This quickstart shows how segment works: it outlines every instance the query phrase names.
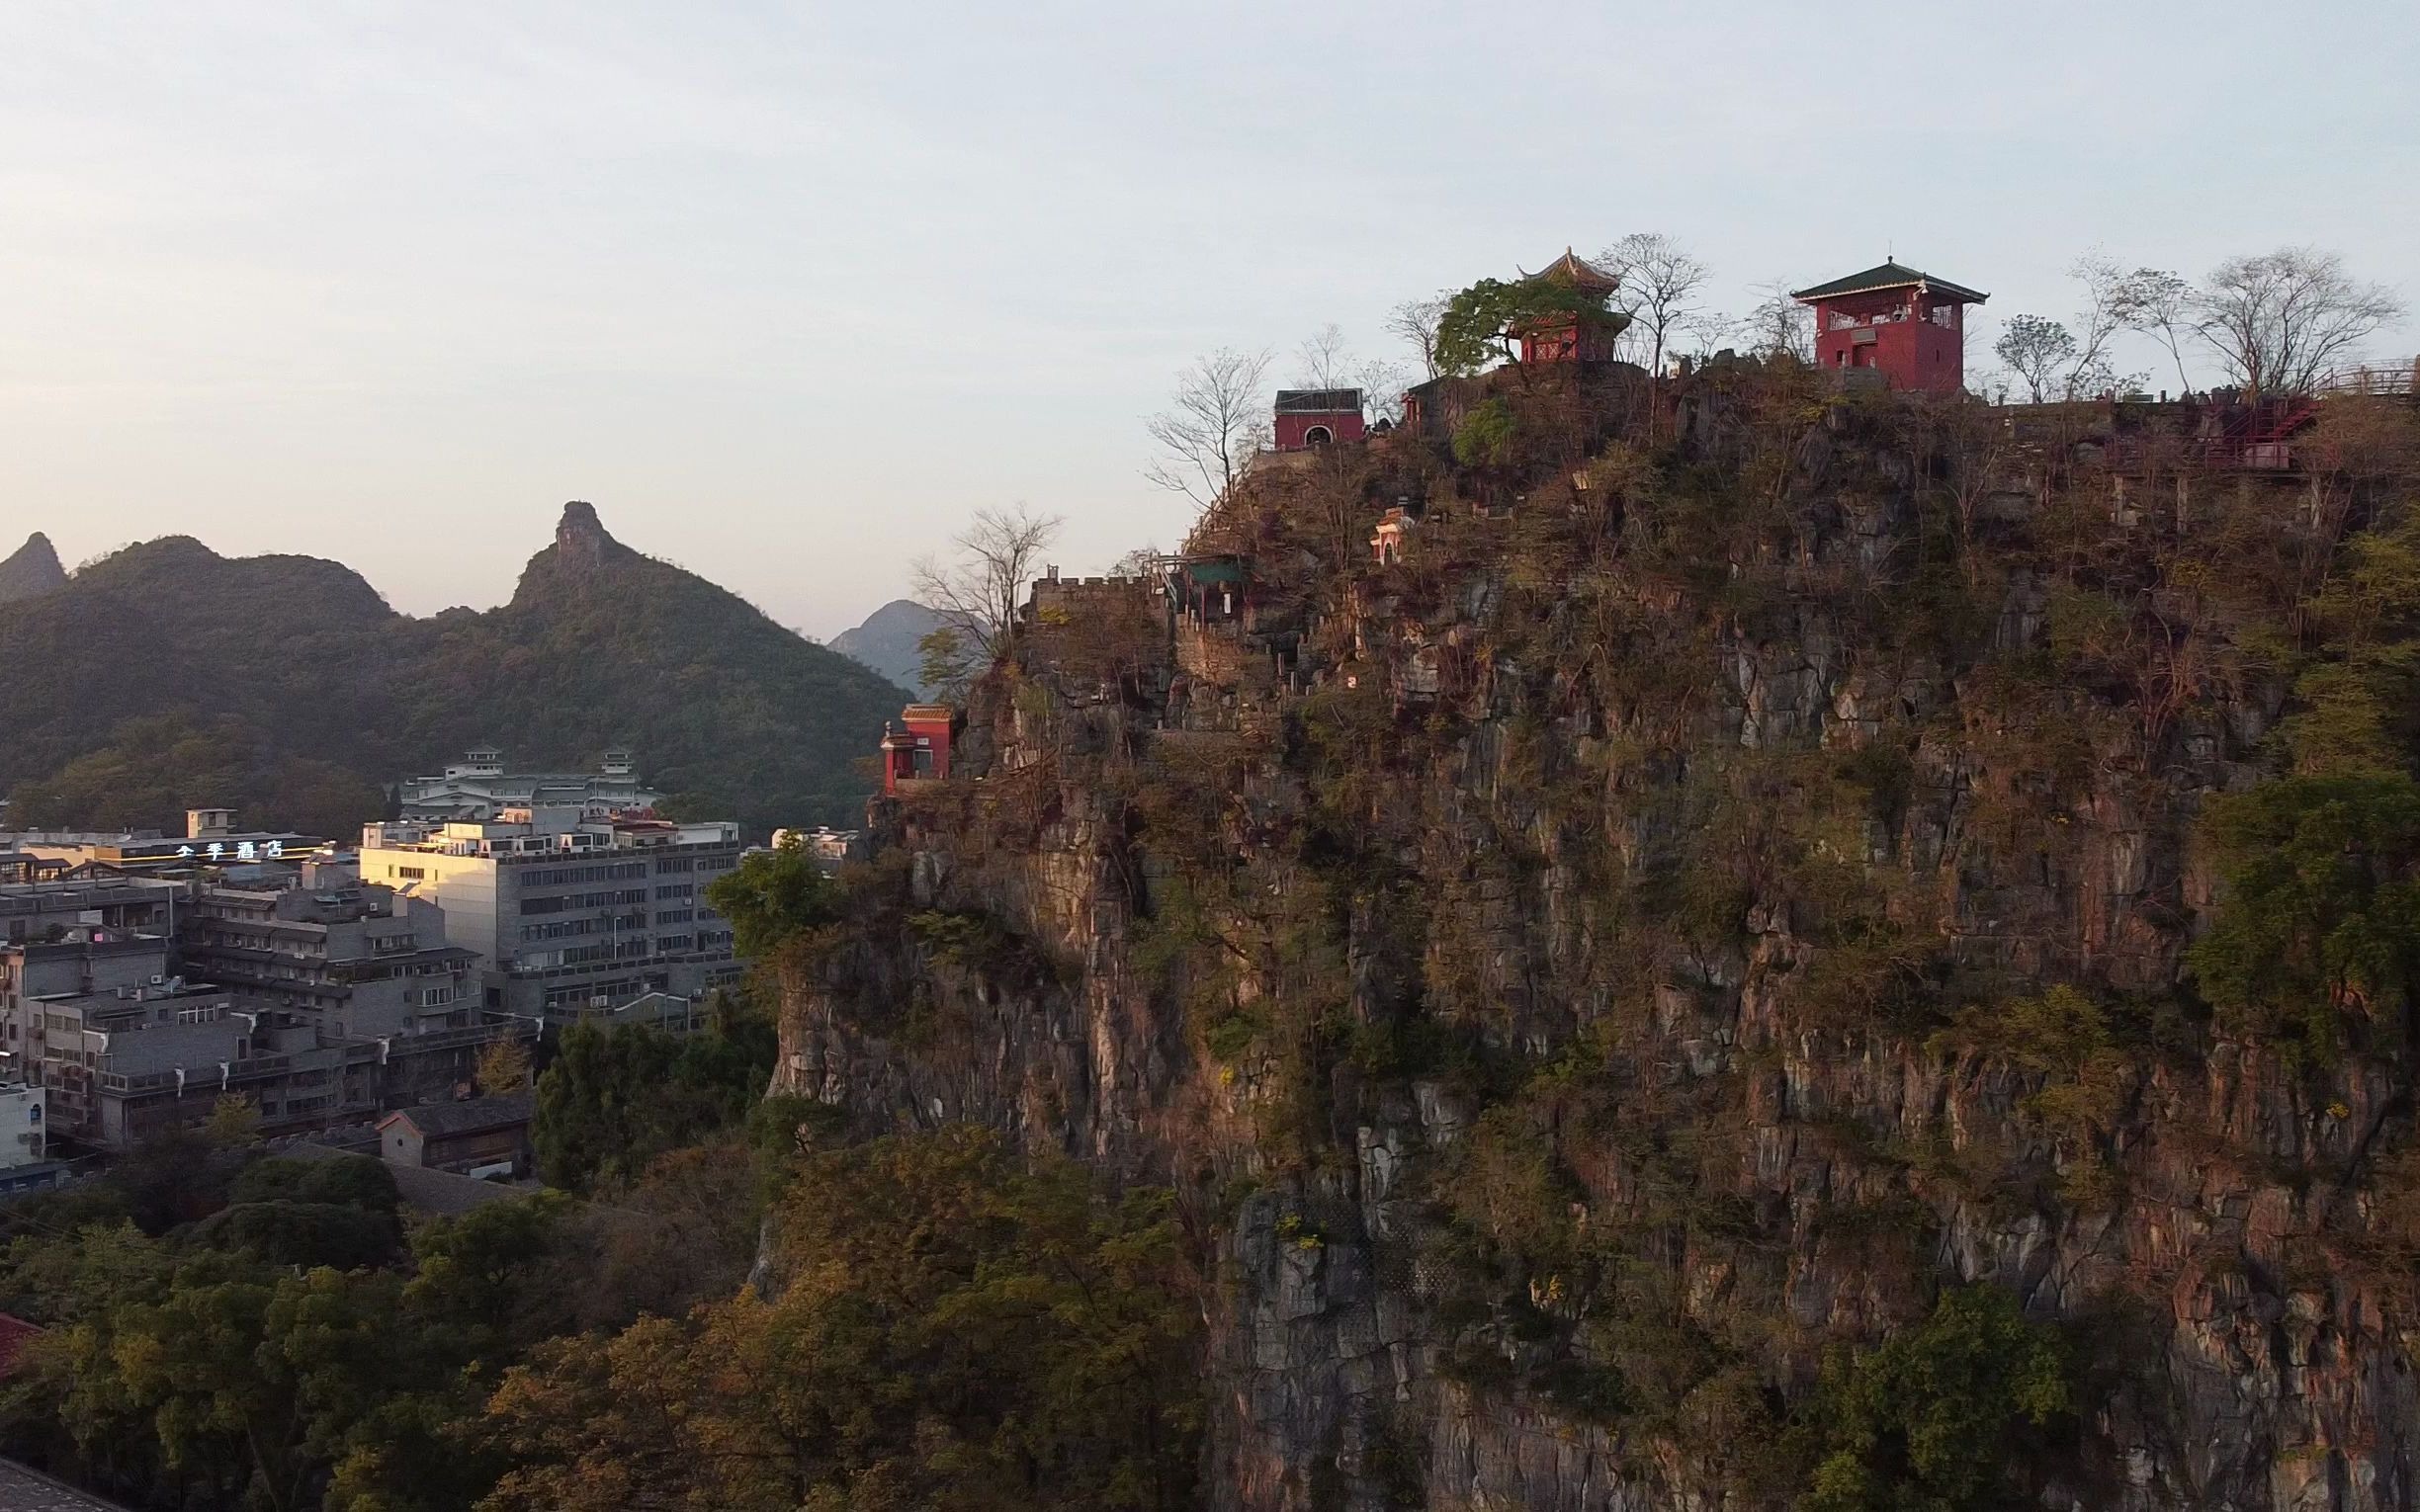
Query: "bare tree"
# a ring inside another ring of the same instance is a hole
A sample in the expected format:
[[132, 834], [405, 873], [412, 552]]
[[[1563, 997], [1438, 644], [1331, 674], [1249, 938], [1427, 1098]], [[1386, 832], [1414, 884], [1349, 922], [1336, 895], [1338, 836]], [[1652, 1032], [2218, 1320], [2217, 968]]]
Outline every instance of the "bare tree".
[[1043, 556], [1064, 523], [1059, 516], [1036, 516], [1022, 503], [1008, 509], [983, 508], [953, 540], [954, 552], [945, 558], [928, 554], [911, 563], [910, 586], [913, 598], [936, 613], [942, 624], [918, 644], [924, 655], [923, 682], [961, 694], [971, 677], [1004, 653], [1018, 627], [1018, 611], [1029, 582], [1040, 573]]
[[1434, 379], [1440, 373], [1436, 347], [1437, 328], [1449, 302], [1449, 295], [1441, 294], [1430, 298], [1408, 300], [1396, 306], [1386, 317], [1385, 327], [1390, 333], [1400, 337], [1418, 353], [1426, 379]]
[[2307, 392], [2336, 362], [2351, 354], [2364, 339], [2404, 312], [2404, 302], [2386, 286], [2358, 282], [2346, 272], [2338, 255], [2309, 248], [2283, 248], [2266, 254], [2232, 259], [2215, 269], [2195, 303], [2198, 333], [2214, 350], [2228, 374], [2254, 394]]
[[1347, 342], [1340, 328], [1332, 322], [1305, 339], [1297, 350], [1296, 358], [1305, 387], [1320, 389], [1333, 389], [1352, 386], [1351, 370], [1353, 363]]
[[1372, 424], [1382, 420], [1397, 424], [1401, 422], [1404, 404], [1404, 393], [1410, 385], [1410, 373], [1403, 365], [1385, 360], [1371, 360], [1360, 364], [1354, 373], [1352, 385], [1360, 389], [1366, 416]]
[[1650, 346], [1649, 375], [1660, 376], [1667, 347], [1673, 334], [1692, 328], [1700, 312], [1692, 303], [1709, 276], [1710, 269], [1679, 242], [1662, 233], [1638, 232], [1626, 235], [1600, 256], [1599, 264], [1621, 279], [1617, 302]]
[[1735, 326], [1751, 352], [1764, 357], [1787, 356], [1810, 366], [1815, 358], [1815, 328], [1812, 308], [1792, 296], [1786, 280], [1775, 279], [1757, 286], [1757, 291], [1763, 297]]
[[2119, 376], [2111, 360], [2111, 344], [2123, 325], [2127, 277], [2115, 261], [2097, 249], [2074, 261], [2068, 272], [2083, 287], [2085, 298], [2075, 320], [2076, 350], [2063, 380], [2063, 397], [2070, 400], [2092, 397], [2131, 386], [2136, 379], [2133, 375]]
[[1271, 356], [1266, 350], [1247, 353], [1225, 348], [1199, 359], [1179, 375], [1172, 409], [1151, 419], [1147, 429], [1165, 452], [1146, 469], [1146, 476], [1158, 485], [1182, 493], [1206, 510], [1230, 489], [1253, 455], [1267, 421], [1262, 392]]
[[2196, 328], [2195, 310], [2198, 294], [2191, 284], [2173, 272], [2140, 266], [2125, 276], [2115, 293], [2115, 310], [2123, 328], [2155, 337], [2170, 354], [2178, 376], [2181, 392], [2192, 387], [2182, 358], [2182, 345]]

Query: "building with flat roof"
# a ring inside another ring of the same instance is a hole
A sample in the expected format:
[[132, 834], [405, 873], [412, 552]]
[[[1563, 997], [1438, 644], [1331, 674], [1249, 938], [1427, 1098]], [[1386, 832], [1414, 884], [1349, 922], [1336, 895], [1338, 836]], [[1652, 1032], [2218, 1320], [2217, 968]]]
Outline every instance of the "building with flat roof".
[[53, 875], [43, 882], [0, 882], [0, 940], [12, 943], [61, 938], [74, 929], [97, 930], [109, 936], [146, 934], [164, 938], [174, 934], [186, 888], [176, 882], [106, 876], [62, 880]]
[[483, 1008], [564, 1024], [655, 992], [694, 997], [739, 976], [729, 924], [704, 899], [707, 883], [736, 866], [741, 847], [735, 822], [678, 823], [588, 808], [505, 808], [494, 821], [399, 822], [366, 825], [360, 855], [362, 880], [434, 904], [443, 915], [447, 940], [485, 957], [480, 982]]
[[116, 832], [26, 831], [0, 835], [0, 850], [41, 867], [47, 873], [82, 867], [97, 867], [121, 873], [160, 874], [216, 866], [298, 861], [327, 844], [324, 838], [288, 831], [237, 830], [233, 810], [225, 808], [190, 808], [184, 836], [164, 836], [154, 830]]
[[329, 874], [313, 867], [302, 884], [278, 887], [199, 883], [184, 915], [184, 968], [233, 990], [246, 1006], [269, 1009], [312, 1027], [321, 1043], [345, 1049], [342, 1113], [376, 1112], [453, 1095], [471, 1083], [479, 1051], [496, 1040], [534, 1040], [538, 1022], [486, 1010], [481, 1001], [477, 953], [447, 941], [443, 911], [427, 899], [401, 897], [390, 887], [346, 882], [336, 885], [310, 885]]
[[[103, 1149], [123, 1149], [164, 1126], [203, 1122], [223, 1094], [243, 1097], [271, 1129], [325, 1126], [467, 1091], [478, 1050], [499, 1038], [534, 1039], [537, 1022], [484, 1012], [476, 998], [474, 955], [443, 940], [441, 915], [430, 905], [397, 909], [389, 888], [300, 888], [292, 869], [262, 868], [276, 875], [259, 884], [96, 876], [0, 884], [0, 1063], [43, 1095], [45, 1133]], [[0, 1186], [6, 1186], [7, 1147], [0, 1143]], [[8, 1135], [8, 1108], [0, 1105], [0, 1142]]]
[[398, 786], [398, 813], [404, 821], [493, 821], [507, 808], [570, 807], [630, 811], [652, 808], [663, 797], [640, 782], [629, 750], [608, 749], [595, 773], [507, 772], [501, 750], [488, 746], [472, 748], [460, 762], [448, 764], [438, 776], [404, 779]]

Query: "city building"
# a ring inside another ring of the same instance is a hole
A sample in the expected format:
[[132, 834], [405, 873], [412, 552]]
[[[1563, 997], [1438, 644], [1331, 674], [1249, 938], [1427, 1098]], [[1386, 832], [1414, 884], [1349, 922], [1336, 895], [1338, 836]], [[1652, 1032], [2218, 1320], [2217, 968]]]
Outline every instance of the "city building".
[[772, 846], [776, 851], [789, 844], [802, 845], [820, 870], [828, 874], [836, 873], [845, 863], [862, 855], [865, 832], [858, 830], [835, 831], [824, 825], [813, 830], [777, 829], [772, 834]]
[[1366, 434], [1361, 389], [1351, 388], [1280, 390], [1275, 394], [1273, 416], [1273, 444], [1277, 451], [1286, 452], [1362, 439]]
[[0, 1079], [0, 1182], [10, 1173], [46, 1162], [45, 1095], [43, 1087], [12, 1068], [6, 1079]]
[[310, 1025], [322, 1044], [344, 1048], [341, 1107], [346, 1113], [375, 1112], [453, 1095], [472, 1082], [479, 1052], [499, 1039], [535, 1040], [539, 1020], [487, 1011], [482, 1004], [475, 952], [447, 942], [443, 912], [429, 900], [401, 897], [389, 886], [360, 884], [340, 870], [311, 866], [298, 884], [281, 886], [199, 884], [185, 912], [182, 968], [234, 991], [246, 1007], [275, 1010], [281, 1018]]
[[1894, 389], [1952, 394], [1963, 389], [1964, 305], [1984, 303], [1987, 294], [1889, 261], [1877, 267], [1791, 293], [1794, 299], [1813, 307], [1816, 325], [1816, 362], [1826, 370], [1878, 373], [1881, 381]]
[[204, 1121], [222, 1094], [244, 1095], [270, 1124], [334, 1113], [338, 1055], [320, 1049], [311, 1033], [280, 1026], [273, 1015], [242, 1011], [231, 991], [173, 975], [168, 938], [154, 935], [115, 935], [80, 927], [63, 938], [0, 946], [0, 1045], [25, 1079], [45, 1091], [45, 1133], [112, 1149], [125, 1149], [161, 1127]]
[[120, 873], [155, 874], [199, 867], [297, 861], [326, 844], [325, 839], [287, 831], [243, 831], [235, 828], [233, 810], [222, 808], [188, 809], [186, 834], [172, 838], [147, 830], [125, 832], [21, 832], [0, 836], [0, 850], [54, 871], [96, 866]]
[[15, 943], [63, 938], [71, 929], [97, 930], [107, 937], [145, 934], [165, 939], [174, 934], [187, 889], [178, 882], [151, 879], [103, 876], [67, 880], [48, 873], [43, 881], [0, 882], [0, 941]]
[[697, 997], [741, 975], [729, 925], [705, 900], [706, 885], [736, 865], [741, 848], [735, 822], [683, 823], [618, 814], [592, 807], [502, 809], [494, 821], [397, 822], [365, 826], [360, 858], [362, 880], [434, 904], [444, 918], [446, 940], [486, 958], [480, 975], [482, 1008], [562, 1023], [655, 992]]
[[513, 773], [505, 770], [502, 751], [490, 746], [471, 749], [460, 762], [447, 765], [439, 776], [406, 779], [398, 786], [398, 815], [407, 822], [493, 821], [507, 808], [572, 807], [630, 811], [653, 808], [662, 796], [641, 784], [630, 751], [607, 750], [596, 773]]
[[[311, 890], [292, 868], [233, 868], [278, 875], [283, 886], [95, 875], [0, 884], [0, 1066], [43, 1096], [44, 1133], [76, 1144], [121, 1150], [164, 1126], [202, 1123], [224, 1094], [245, 1098], [270, 1130], [330, 1124], [468, 1090], [478, 1050], [498, 1038], [535, 1038], [537, 1022], [483, 1013], [471, 990], [473, 957], [444, 943], [433, 908], [394, 910], [388, 889]], [[0, 1194], [12, 1187], [0, 1146]]]

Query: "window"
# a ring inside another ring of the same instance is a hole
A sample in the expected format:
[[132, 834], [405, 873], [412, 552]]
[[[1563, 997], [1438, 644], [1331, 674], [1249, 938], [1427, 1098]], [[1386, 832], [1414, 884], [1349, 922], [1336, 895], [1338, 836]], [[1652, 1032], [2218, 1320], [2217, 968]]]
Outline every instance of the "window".
[[656, 943], [657, 954], [677, 954], [687, 952], [694, 948], [695, 942], [694, 937], [687, 935], [661, 937]]
[[426, 879], [426, 869], [421, 867], [411, 867], [390, 865], [387, 871], [390, 879], [413, 881], [421, 881]]
[[695, 864], [693, 858], [671, 858], [658, 860], [654, 864], [655, 873], [659, 876], [689, 873], [693, 870]]
[[694, 895], [694, 884], [685, 882], [659, 885], [654, 890], [655, 899], [689, 898]]
[[437, 1007], [454, 1003], [460, 994], [457, 988], [450, 986], [424, 989], [420, 995], [420, 1004], [424, 1007]]
[[656, 911], [655, 921], [658, 926], [665, 926], [685, 924], [692, 922], [696, 910], [688, 909], [665, 909]]

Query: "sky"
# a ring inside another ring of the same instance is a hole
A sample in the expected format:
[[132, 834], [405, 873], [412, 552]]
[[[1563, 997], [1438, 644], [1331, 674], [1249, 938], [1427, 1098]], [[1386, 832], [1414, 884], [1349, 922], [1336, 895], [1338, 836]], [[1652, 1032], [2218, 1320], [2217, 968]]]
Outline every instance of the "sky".
[[[262, 3], [8, 0], [0, 24], [0, 555], [40, 528], [71, 565], [132, 541], [189, 533], [228, 555], [287, 550], [343, 559], [406, 613], [500, 603], [569, 498], [590, 499], [617, 538], [738, 591], [783, 623], [826, 638], [907, 590], [908, 566], [985, 506], [1022, 503], [1067, 522], [1055, 556], [1074, 572], [1182, 538], [1190, 506], [1147, 483], [1148, 421], [1192, 357], [1221, 346], [1288, 352], [1332, 322], [1367, 357], [1407, 359], [1381, 329], [1391, 305], [1647, 229], [1678, 237], [1714, 268], [1706, 303], [1743, 311], [1769, 281], [1807, 284], [1897, 258], [1992, 294], [1985, 317], [2072, 310], [2065, 269], [2084, 251], [2198, 274], [2228, 255], [2311, 243], [2420, 302], [2420, 33], [2408, 1], [1938, 4], [1913, 12], [1781, 4], [1072, 3], [765, 4], [557, 0]], [[2377, 337], [2379, 355], [2420, 352], [2420, 323]]]

